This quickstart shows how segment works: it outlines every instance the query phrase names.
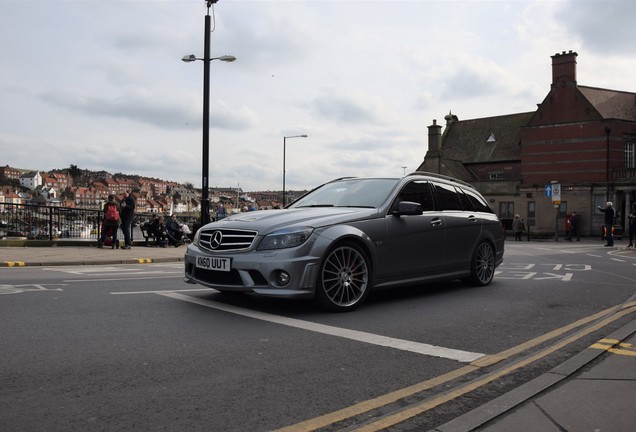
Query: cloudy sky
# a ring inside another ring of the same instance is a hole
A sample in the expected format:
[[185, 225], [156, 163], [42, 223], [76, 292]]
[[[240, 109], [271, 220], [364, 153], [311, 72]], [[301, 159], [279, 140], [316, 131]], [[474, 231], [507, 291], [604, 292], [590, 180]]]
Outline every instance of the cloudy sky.
[[[264, 0], [221, 0], [210, 10], [215, 22], [211, 40], [211, 56], [235, 55], [236, 63], [211, 62], [210, 186], [239, 186], [247, 191], [282, 189], [283, 136], [307, 134], [308, 138], [286, 139], [286, 189], [306, 189], [337, 177], [372, 175], [398, 176], [417, 168], [427, 151], [427, 127], [452, 111], [460, 120], [533, 111], [550, 89], [553, 54], [571, 50], [578, 52], [577, 78], [580, 85], [635, 92], [636, 52], [634, 22], [636, 2], [611, 0], [528, 1]], [[76, 165], [81, 168], [138, 174], [201, 185], [203, 62], [182, 63], [183, 55], [203, 56], [205, 0], [0, 0], [0, 166], [45, 170]]]

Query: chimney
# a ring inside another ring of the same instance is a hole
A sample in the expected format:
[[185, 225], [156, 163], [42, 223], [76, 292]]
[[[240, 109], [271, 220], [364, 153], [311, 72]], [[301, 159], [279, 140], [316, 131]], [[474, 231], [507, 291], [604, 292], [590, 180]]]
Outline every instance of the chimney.
[[429, 151], [440, 152], [441, 148], [441, 126], [437, 124], [436, 119], [433, 120], [433, 125], [428, 126], [428, 147]]
[[571, 85], [576, 87], [576, 58], [578, 54], [570, 50], [567, 54], [564, 50], [561, 54], [556, 54], [550, 58], [552, 58], [552, 87], [563, 87]]

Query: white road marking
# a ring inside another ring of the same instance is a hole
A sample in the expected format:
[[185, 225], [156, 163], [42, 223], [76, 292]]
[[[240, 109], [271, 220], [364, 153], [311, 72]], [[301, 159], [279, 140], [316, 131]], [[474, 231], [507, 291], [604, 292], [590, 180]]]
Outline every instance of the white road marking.
[[64, 280], [64, 282], [100, 282], [138, 280], [152, 279], [183, 278], [183, 273], [182, 266], [176, 267], [172, 265], [167, 266], [165, 265], [158, 264], [154, 265], [146, 265], [142, 266], [136, 265], [108, 266], [94, 266], [68, 267], [51, 267], [43, 268], [43, 270], [82, 276], [90, 277], [90, 279], [74, 279]]
[[143, 276], [141, 277], [132, 277], [110, 278], [104, 278], [82, 279], [76, 279], [62, 280], [67, 283], [74, 282], [99, 282], [122, 281], [142, 280], [161, 279], [182, 279], [183, 277], [182, 275], [168, 276], [152, 276], [134, 275], [137, 276]]
[[112, 292], [109, 294], [116, 295], [128, 295], [151, 294], [159, 294], [179, 292], [189, 292], [212, 291], [217, 291], [210, 288], [193, 288], [189, 289], [167, 290], [158, 290], [136, 291], [132, 291]]
[[287, 326], [358, 341], [375, 345], [382, 346], [425, 355], [443, 358], [469, 363], [486, 355], [484, 354], [464, 351], [405, 340], [387, 337], [359, 331], [340, 328], [287, 317], [279, 316], [229, 305], [172, 292], [156, 292], [160, 295], [243, 316]]

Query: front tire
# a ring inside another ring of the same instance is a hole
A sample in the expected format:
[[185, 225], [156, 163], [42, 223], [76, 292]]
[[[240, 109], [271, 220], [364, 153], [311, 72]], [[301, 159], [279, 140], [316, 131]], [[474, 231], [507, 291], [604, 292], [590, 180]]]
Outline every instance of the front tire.
[[471, 274], [469, 281], [472, 285], [479, 286], [485, 286], [490, 284], [494, 276], [495, 266], [495, 254], [494, 249], [491, 243], [485, 241], [480, 243], [474, 253], [471, 263]]
[[321, 307], [327, 310], [337, 312], [345, 312], [355, 310], [366, 298], [371, 288], [369, 260], [362, 248], [351, 242], [344, 242], [339, 244], [326, 255], [320, 267], [317, 281], [316, 298]]

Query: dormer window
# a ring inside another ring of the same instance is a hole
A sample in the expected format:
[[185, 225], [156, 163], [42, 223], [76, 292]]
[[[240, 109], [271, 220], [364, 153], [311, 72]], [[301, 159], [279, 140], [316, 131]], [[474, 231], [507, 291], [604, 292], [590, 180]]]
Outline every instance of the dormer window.
[[490, 143], [491, 142], [496, 142], [496, 138], [494, 134], [495, 133], [491, 133], [488, 138], [486, 142]]

